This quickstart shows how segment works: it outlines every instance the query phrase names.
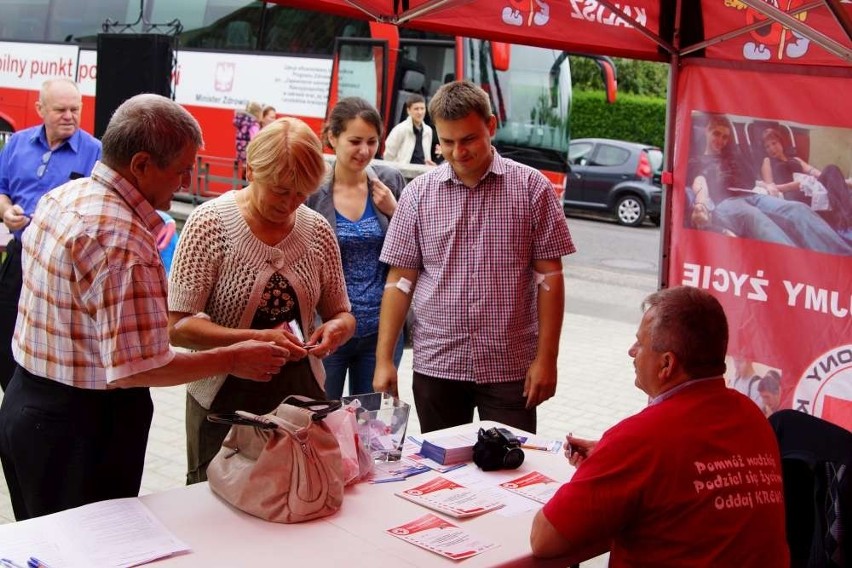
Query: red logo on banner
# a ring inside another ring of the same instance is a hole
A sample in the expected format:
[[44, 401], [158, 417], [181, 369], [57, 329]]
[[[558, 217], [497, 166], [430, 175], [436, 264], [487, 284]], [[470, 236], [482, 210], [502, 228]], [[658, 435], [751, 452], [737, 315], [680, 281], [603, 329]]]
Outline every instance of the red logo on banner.
[[530, 26], [534, 25], [541, 26], [545, 25], [550, 19], [550, 8], [547, 2], [540, 0], [506, 0], [507, 5], [502, 9], [502, 21], [506, 24], [514, 26]]
[[804, 372], [795, 390], [793, 408], [821, 418], [839, 425], [852, 431], [852, 343], [833, 349], [817, 358]]
[[[766, 25], [756, 28], [749, 32], [748, 39], [743, 45], [743, 58], [750, 60], [767, 61], [772, 60], [797, 59], [802, 57], [807, 53], [810, 43], [809, 39], [777, 22], [767, 21]], [[745, 23], [749, 25], [768, 20], [766, 16], [754, 9], [734, 0], [731, 5], [740, 11], [744, 9]], [[766, 4], [787, 12], [794, 11], [800, 6], [804, 4], [804, 0], [764, 0]], [[800, 11], [792, 16], [803, 22], [807, 19], [807, 11]]]

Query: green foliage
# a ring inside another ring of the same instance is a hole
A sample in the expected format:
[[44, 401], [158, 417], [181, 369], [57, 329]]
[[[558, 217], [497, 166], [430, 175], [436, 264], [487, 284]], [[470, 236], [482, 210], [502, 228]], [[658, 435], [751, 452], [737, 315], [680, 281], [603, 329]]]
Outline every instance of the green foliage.
[[574, 91], [570, 123], [570, 133], [572, 139], [588, 137], [610, 138], [650, 144], [663, 148], [665, 131], [666, 99], [620, 93], [615, 104], [607, 104], [603, 91], [595, 92]]
[[664, 143], [666, 100], [669, 66], [663, 63], [618, 58], [614, 58], [618, 81], [618, 92], [616, 104], [610, 105], [606, 103], [603, 91], [603, 83], [599, 68], [593, 60], [586, 57], [570, 56], [573, 86], [573, 105], [570, 122], [572, 138], [593, 137], [611, 138], [653, 144], [662, 148]]
[[[619, 93], [625, 93], [666, 98], [667, 89], [669, 65], [664, 63], [618, 58], [614, 58]], [[603, 84], [599, 68], [592, 59], [580, 56], [571, 56], [570, 61], [574, 91], [602, 90]]]

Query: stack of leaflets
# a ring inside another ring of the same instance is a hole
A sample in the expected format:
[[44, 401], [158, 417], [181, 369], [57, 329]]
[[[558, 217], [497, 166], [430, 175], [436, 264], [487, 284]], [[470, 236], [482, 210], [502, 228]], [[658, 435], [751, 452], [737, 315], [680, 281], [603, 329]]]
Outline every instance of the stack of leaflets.
[[491, 496], [486, 496], [453, 481], [439, 476], [427, 482], [395, 494], [416, 503], [456, 518], [464, 518], [479, 515], [503, 507], [504, 503]]
[[471, 461], [473, 457], [473, 448], [477, 440], [477, 436], [474, 432], [473, 434], [460, 434], [427, 440], [423, 441], [419, 453], [424, 457], [443, 465], [448, 465], [467, 462]]
[[438, 472], [439, 473], [445, 473], [460, 468], [464, 467], [468, 464], [464, 462], [448, 465], [444, 465], [427, 458], [426, 458], [419, 454], [412, 454], [406, 457], [413, 462]]

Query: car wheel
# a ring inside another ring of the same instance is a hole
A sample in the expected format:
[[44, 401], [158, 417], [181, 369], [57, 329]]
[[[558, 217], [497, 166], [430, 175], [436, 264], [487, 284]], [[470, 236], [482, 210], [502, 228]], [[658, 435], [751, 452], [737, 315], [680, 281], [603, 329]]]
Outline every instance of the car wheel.
[[661, 216], [659, 215], [649, 215], [649, 217], [653, 224], [658, 227], [661, 225]]
[[618, 200], [615, 211], [618, 222], [623, 225], [635, 227], [641, 225], [645, 215], [645, 207], [641, 199], [634, 195], [626, 195]]

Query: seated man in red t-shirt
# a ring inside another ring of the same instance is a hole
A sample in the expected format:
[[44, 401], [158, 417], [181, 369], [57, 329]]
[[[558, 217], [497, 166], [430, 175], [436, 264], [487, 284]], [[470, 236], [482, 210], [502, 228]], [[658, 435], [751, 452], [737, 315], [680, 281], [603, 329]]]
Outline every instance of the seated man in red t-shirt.
[[643, 302], [646, 310], [629, 354], [634, 360], [636, 386], [650, 396], [649, 407], [613, 426], [598, 442], [567, 437], [566, 455], [578, 471], [535, 516], [531, 533], [532, 552], [539, 557], [564, 557], [568, 565], [610, 551], [610, 567], [637, 566], [671, 567], [758, 566], [769, 568], [789, 566], [779, 450], [774, 433], [759, 408], [747, 397], [727, 387], [723, 377], [728, 337], [727, 321], [721, 305], [712, 295], [696, 288], [676, 287], [652, 294]]

